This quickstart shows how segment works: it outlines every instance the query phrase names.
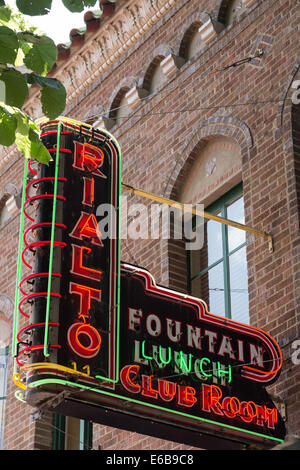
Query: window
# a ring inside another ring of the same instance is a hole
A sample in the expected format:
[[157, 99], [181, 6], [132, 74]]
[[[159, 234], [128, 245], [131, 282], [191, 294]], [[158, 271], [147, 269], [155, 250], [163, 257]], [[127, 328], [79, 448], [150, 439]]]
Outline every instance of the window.
[[128, 117], [132, 112], [132, 111], [129, 105], [128, 104], [126, 96], [125, 97], [125, 93], [121, 98], [117, 106], [116, 107], [115, 119], [117, 124], [122, 124], [125, 120], [124, 118]]
[[[200, 251], [188, 252], [188, 286], [190, 293], [204, 300], [207, 304], [208, 310], [212, 313], [224, 316], [243, 323], [249, 323], [248, 280], [246, 254], [246, 235], [244, 231], [210, 220], [205, 220], [204, 243]], [[244, 204], [241, 183], [207, 208], [206, 211], [224, 218], [244, 224]]]
[[222, 22], [227, 26], [228, 26], [234, 23], [243, 12], [246, 11], [246, 7], [243, 5], [243, 1], [241, 0], [233, 0], [229, 1], [229, 2], [225, 0], [223, 3], [223, 14], [224, 18]]
[[142, 88], [152, 94], [166, 81], [166, 76], [164, 75], [161, 63], [166, 57], [165, 55], [158, 55], [152, 60], [145, 73], [143, 81]]
[[72, 417], [66, 417], [59, 414], [54, 414], [54, 428], [52, 448], [54, 450], [92, 450], [92, 424], [91, 422]]
[[186, 60], [189, 60], [197, 54], [205, 45], [201, 38], [201, 35], [198, 30], [201, 25], [201, 22], [196, 22], [189, 27], [185, 33], [181, 42], [179, 54], [182, 57]]
[[8, 356], [8, 347], [3, 347], [5, 348], [0, 348], [0, 416], [1, 420], [0, 429], [0, 449], [4, 448], [3, 447], [3, 432], [4, 428], [5, 410], [6, 395], [7, 379]]
[[150, 93], [151, 94], [155, 92], [165, 81], [166, 79], [163, 73], [163, 71], [161, 65], [159, 64], [154, 68], [151, 82], [149, 91]]

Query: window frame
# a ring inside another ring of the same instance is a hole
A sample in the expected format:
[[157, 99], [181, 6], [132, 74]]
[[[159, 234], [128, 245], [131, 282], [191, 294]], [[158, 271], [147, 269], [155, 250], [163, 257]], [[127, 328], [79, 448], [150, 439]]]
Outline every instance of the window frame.
[[[191, 252], [187, 251], [187, 269], [188, 273], [187, 286], [188, 293], [192, 295], [192, 283], [194, 280], [208, 272], [212, 268], [223, 262], [224, 297], [224, 310], [225, 308], [224, 317], [227, 318], [231, 318], [231, 305], [230, 282], [230, 266], [229, 261], [231, 255], [245, 247], [247, 244], [247, 240], [233, 249], [229, 251], [228, 226], [224, 224], [221, 224], [222, 242], [222, 257], [215, 261], [210, 265], [206, 267], [192, 276], [191, 269]], [[227, 219], [227, 207], [243, 196], [243, 183], [241, 182], [226, 193], [206, 208], [205, 211], [209, 213], [215, 214], [219, 212], [220, 217]], [[195, 228], [196, 217], [193, 218], [193, 228]]]
[[[52, 450], [66, 450], [66, 437], [67, 421], [68, 417], [57, 413], [54, 416], [53, 426], [54, 428], [52, 442]], [[80, 432], [78, 436], [79, 444], [79, 450], [91, 450], [93, 442], [93, 423], [90, 421], [80, 419]]]
[[3, 447], [4, 431], [5, 407], [7, 395], [7, 384], [8, 364], [8, 360], [9, 346], [5, 346], [5, 347], [0, 348], [0, 356], [4, 358], [4, 360], [2, 364], [1, 362], [1, 366], [3, 366], [3, 384], [1, 384], [1, 389], [3, 389], [4, 395], [1, 395], [0, 398], [1, 402], [3, 401], [0, 426], [0, 449], [1, 451]]

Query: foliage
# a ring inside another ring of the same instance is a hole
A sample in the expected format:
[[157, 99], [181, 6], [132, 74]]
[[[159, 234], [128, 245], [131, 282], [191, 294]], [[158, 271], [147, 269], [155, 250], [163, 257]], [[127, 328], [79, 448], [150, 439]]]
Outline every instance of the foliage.
[[[57, 47], [52, 39], [38, 32], [36, 27], [28, 27], [24, 19], [23, 15], [37, 16], [49, 14], [53, 0], [15, 0], [18, 11], [14, 12], [5, 4], [5, 0], [0, 0], [0, 145], [9, 146], [15, 143], [26, 158], [33, 158], [43, 163], [48, 163], [51, 159], [50, 154], [39, 140], [39, 130], [33, 120], [22, 111], [23, 106], [28, 95], [30, 87], [39, 87], [41, 91], [40, 96], [43, 113], [48, 119], [54, 119], [63, 113], [66, 103], [66, 90], [59, 80], [47, 76], [57, 60]], [[72, 12], [81, 12], [86, 7], [91, 7], [95, 5], [97, 0], [61, 0], [65, 7]]]

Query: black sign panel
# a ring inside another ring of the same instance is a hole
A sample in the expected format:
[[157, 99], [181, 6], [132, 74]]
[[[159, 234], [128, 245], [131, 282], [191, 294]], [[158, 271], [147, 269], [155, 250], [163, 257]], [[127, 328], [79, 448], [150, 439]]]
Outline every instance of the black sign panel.
[[[34, 181], [39, 202], [33, 228], [36, 241], [24, 248], [36, 248], [34, 271], [26, 280], [33, 281], [31, 323], [17, 336], [30, 332], [31, 344], [20, 350], [17, 359], [23, 371], [27, 372], [26, 401], [36, 407], [46, 401], [48, 409], [108, 424], [153, 435], [157, 423], [157, 434], [174, 440], [174, 432], [160, 434], [159, 429], [179, 429], [183, 436], [194, 434], [205, 435], [214, 439], [272, 447], [284, 439], [285, 429], [281, 418], [265, 387], [277, 380], [282, 366], [282, 354], [275, 340], [262, 330], [209, 313], [204, 301], [157, 285], [149, 272], [139, 267], [120, 263], [119, 242], [120, 153], [117, 144], [109, 134], [87, 127], [55, 122], [46, 124], [42, 130], [42, 138], [54, 157], [54, 163], [41, 168]], [[110, 236], [105, 237], [99, 228], [99, 209], [104, 203], [110, 213]], [[31, 356], [28, 362], [22, 361], [29, 350]], [[29, 299], [26, 295], [21, 304]], [[187, 438], [178, 438], [182, 443]]]
[[[26, 367], [29, 354], [31, 364], [55, 363], [62, 367], [70, 367], [101, 379], [116, 380], [116, 356], [119, 310], [120, 273], [119, 246], [119, 222], [120, 172], [121, 165], [119, 147], [114, 138], [104, 131], [96, 131], [88, 126], [74, 124], [70, 121], [62, 122], [53, 121], [42, 126], [41, 138], [48, 149], [53, 159], [49, 166], [40, 164], [36, 171], [33, 167], [33, 162], [29, 161], [29, 179], [26, 188], [26, 198], [23, 209], [29, 224], [23, 234], [24, 246], [22, 253], [23, 264], [31, 271], [21, 281], [20, 286], [23, 297], [19, 304], [19, 312], [28, 318], [27, 324], [18, 334], [18, 350], [16, 359], [19, 366]], [[96, 212], [104, 206], [109, 213], [110, 233], [105, 236], [100, 232]]]

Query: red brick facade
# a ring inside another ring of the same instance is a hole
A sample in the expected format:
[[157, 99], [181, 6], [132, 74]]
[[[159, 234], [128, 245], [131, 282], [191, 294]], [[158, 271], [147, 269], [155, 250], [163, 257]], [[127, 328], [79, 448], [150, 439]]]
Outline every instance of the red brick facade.
[[[177, 0], [149, 27], [107, 66], [105, 70], [79, 92], [68, 103], [65, 115], [81, 121], [96, 122], [105, 111], [110, 132], [118, 139], [122, 152], [122, 181], [145, 190], [177, 200], [182, 186], [186, 183], [194, 161], [205, 143], [219, 136], [226, 137], [240, 149], [240, 161], [222, 178], [202, 189], [200, 202], [209, 203], [236, 182], [243, 182], [246, 224], [272, 234], [274, 238], [274, 252], [269, 254], [267, 240], [249, 234], [247, 250], [250, 317], [251, 324], [267, 331], [277, 340], [283, 351], [284, 363], [280, 379], [270, 391], [284, 405], [288, 435], [300, 435], [300, 379], [299, 366], [291, 361], [293, 342], [299, 338], [300, 300], [299, 169], [299, 105], [292, 105], [292, 82], [300, 78], [298, 47], [299, 2], [295, 0], [268, 0], [244, 3], [250, 4], [233, 23], [223, 28], [191, 58], [186, 60], [186, 51], [193, 32], [207, 20], [206, 10], [220, 25], [224, 20], [229, 1]], [[182, 290], [186, 288], [185, 252], [180, 245], [174, 248], [165, 240], [124, 240], [122, 244], [122, 260], [143, 266], [151, 272], [158, 283]], [[32, 420], [33, 409], [14, 397], [15, 389], [9, 370], [8, 379], [3, 449], [51, 449], [52, 417], [47, 415], [40, 420]], [[186, 449], [186, 446], [96, 424], [93, 428], [93, 449]], [[19, 214], [17, 209], [0, 228], [2, 250], [0, 263], [1, 293], [14, 301]], [[1, 200], [7, 196], [7, 186], [10, 182], [20, 188], [22, 184], [23, 158], [13, 154], [0, 169]], [[136, 85], [146, 91], [129, 118], [121, 119], [121, 124], [114, 125], [115, 112], [110, 110], [118, 106], [123, 95]], [[147, 95], [155, 66], [171, 55], [183, 59], [174, 74], [163, 80], [153, 95]], [[265, 51], [262, 55], [242, 65], [226, 68], [230, 64], [257, 54], [258, 49]], [[126, 8], [131, 2], [122, 1], [115, 13], [121, 21]], [[101, 31], [112, 19], [108, 18], [86, 41], [101, 36]], [[80, 47], [71, 51], [72, 60], [82, 52]], [[143, 202], [137, 196], [129, 196], [130, 201]], [[61, 60], [55, 73], [64, 65]], [[12, 312], [4, 312], [11, 318]]]

